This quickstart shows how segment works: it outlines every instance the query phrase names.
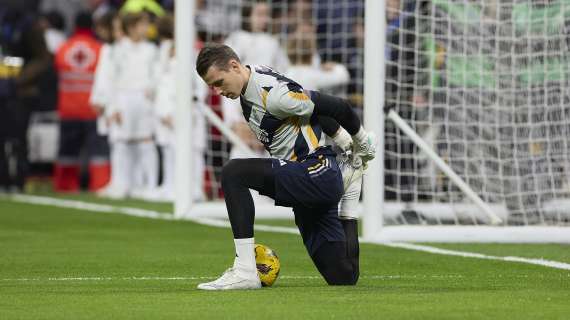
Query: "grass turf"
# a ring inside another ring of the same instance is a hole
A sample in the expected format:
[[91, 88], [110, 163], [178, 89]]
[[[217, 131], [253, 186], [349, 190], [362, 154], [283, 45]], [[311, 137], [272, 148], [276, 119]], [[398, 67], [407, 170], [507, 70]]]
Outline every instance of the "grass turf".
[[[246, 319], [277, 318], [300, 319], [326, 318], [415, 319], [566, 319], [570, 310], [570, 272], [525, 264], [451, 257], [365, 244], [361, 246], [361, 279], [356, 287], [329, 287], [319, 276], [307, 255], [298, 235], [256, 232], [256, 241], [270, 246], [279, 253], [282, 265], [281, 275], [274, 287], [253, 291], [223, 292], [203, 292], [195, 289], [200, 277], [214, 278], [233, 262], [233, 251], [230, 230], [208, 227], [188, 222], [155, 220], [100, 213], [88, 213], [75, 210], [23, 204], [0, 200], [0, 318], [85, 319], [105, 318], [128, 319], [194, 319], [211, 318]], [[546, 245], [456, 245], [453, 249], [478, 249], [489, 253], [521, 256], [530, 252], [549, 252], [552, 259], [568, 256], [568, 246]]]

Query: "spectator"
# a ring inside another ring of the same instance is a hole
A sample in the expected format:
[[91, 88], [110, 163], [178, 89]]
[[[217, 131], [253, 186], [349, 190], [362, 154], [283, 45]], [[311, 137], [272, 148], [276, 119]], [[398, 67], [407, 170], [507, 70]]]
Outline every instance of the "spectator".
[[317, 53], [316, 48], [316, 36], [314, 26], [305, 22], [297, 26], [297, 30], [289, 36], [287, 47], [288, 56], [291, 63], [290, 67], [285, 74], [300, 84], [307, 90], [325, 90], [340, 85], [347, 84], [350, 78], [347, 68], [341, 64], [333, 62], [328, 62], [320, 64], [315, 64], [314, 61]]
[[117, 15], [114, 11], [110, 10], [94, 19], [94, 31], [98, 39], [103, 42], [105, 47], [105, 44], [113, 44], [113, 20], [118, 19]]
[[89, 13], [84, 12], [78, 14], [75, 21], [76, 28], [74, 34], [60, 48], [56, 53], [55, 64], [58, 72], [59, 84], [58, 112], [60, 119], [60, 140], [57, 161], [54, 168], [54, 190], [62, 192], [77, 192], [80, 188], [80, 154], [83, 147], [87, 150], [89, 161], [89, 189], [94, 192], [108, 183], [110, 168], [108, 161], [108, 147], [104, 138], [97, 134], [96, 125], [97, 112], [89, 103], [89, 96], [93, 83], [93, 79], [101, 47], [101, 43], [95, 39], [92, 33], [92, 21]]
[[44, 30], [44, 35], [46, 44], [50, 53], [54, 54], [61, 45], [65, 42], [67, 38], [65, 32], [65, 22], [62, 15], [56, 11], [52, 11], [41, 16], [40, 21], [41, 26]]
[[83, 0], [41, 0], [40, 5], [40, 12], [51, 12], [55, 11], [60, 13], [63, 17], [65, 21], [65, 33], [68, 34], [72, 33], [75, 27], [74, 24], [74, 20], [78, 13], [88, 10], [87, 1]]
[[354, 54], [349, 57], [348, 63], [348, 67], [351, 79], [348, 89], [348, 98], [355, 107], [362, 109], [363, 103], [364, 61], [364, 24], [363, 17], [359, 17], [354, 24], [352, 32], [354, 47]]
[[271, 9], [268, 3], [265, 1], [256, 0], [250, 5], [243, 6], [242, 11], [242, 29], [232, 33], [226, 38], [225, 44], [231, 47], [240, 57], [246, 63], [265, 65], [275, 68], [277, 70], [285, 70], [289, 67], [289, 62], [285, 51], [280, 45], [277, 39], [269, 33], [271, 17]]
[[348, 61], [353, 53], [353, 45], [345, 35], [351, 34], [351, 30], [357, 19], [363, 17], [364, 7], [364, 1], [360, 0], [315, 0], [314, 4], [314, 13], [316, 17], [318, 40], [318, 46], [321, 57], [324, 61], [331, 61], [344, 62]]
[[157, 43], [159, 42], [157, 29], [156, 24], [157, 20], [164, 16], [165, 12], [161, 5], [154, 0], [127, 0], [123, 5], [120, 10], [121, 14], [133, 13], [137, 13], [142, 15], [146, 21], [146, 32], [145, 36], [147, 40]]
[[97, 22], [101, 20], [104, 16], [108, 16], [109, 13], [114, 13], [117, 7], [114, 2], [118, 2], [114, 0], [89, 0], [89, 7], [92, 14], [93, 19], [97, 28]]
[[271, 0], [272, 21], [271, 32], [279, 37], [283, 37], [282, 41], [286, 40], [286, 36], [294, 31], [297, 25], [304, 23], [313, 24], [313, 0]]
[[10, 71], [0, 77], [0, 110], [3, 114], [0, 118], [0, 188], [9, 191], [22, 191], [28, 170], [27, 151], [27, 135], [30, 113], [34, 107], [41, 105], [39, 80], [44, 72], [49, 68], [52, 58], [46, 46], [43, 31], [40, 27], [36, 16], [26, 11], [17, 10], [21, 4], [29, 3], [29, 1], [20, 1], [12, 5], [0, 6], [0, 26], [4, 31], [0, 37], [1, 56], [10, 58], [6, 60], [2, 59], [0, 65]]
[[[67, 40], [67, 36], [64, 31], [65, 26], [65, 22], [62, 16], [57, 11], [53, 11], [40, 16], [39, 22], [41, 27], [44, 31], [44, 37], [49, 52], [54, 55], [62, 44]], [[39, 101], [39, 105], [35, 107], [35, 111], [44, 111], [53, 112], [57, 107], [58, 85], [58, 79], [56, 70], [54, 65], [55, 61], [53, 59], [49, 66], [41, 75], [39, 81], [40, 94]]]
[[156, 1], [152, 0], [127, 0], [124, 4], [121, 9], [121, 14], [132, 13], [139, 13], [145, 11], [151, 13], [156, 16], [159, 17], [163, 16], [165, 13], [163, 8]]
[[222, 41], [223, 37], [229, 33], [240, 28], [240, 23], [241, 19], [240, 14], [241, 1], [213, 0], [196, 0], [196, 16], [195, 20], [199, 38], [203, 41]]

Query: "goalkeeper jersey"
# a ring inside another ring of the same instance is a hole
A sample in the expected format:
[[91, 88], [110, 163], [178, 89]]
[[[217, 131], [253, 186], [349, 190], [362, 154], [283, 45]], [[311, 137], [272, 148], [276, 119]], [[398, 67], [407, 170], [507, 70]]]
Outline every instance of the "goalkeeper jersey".
[[266, 66], [253, 65], [249, 67], [251, 71], [250, 77], [245, 92], [240, 97], [243, 114], [250, 128], [272, 157], [295, 161], [300, 161], [324, 144], [324, 137], [316, 116], [313, 112], [315, 106], [310, 97], [310, 92], [304, 91], [299, 84]]

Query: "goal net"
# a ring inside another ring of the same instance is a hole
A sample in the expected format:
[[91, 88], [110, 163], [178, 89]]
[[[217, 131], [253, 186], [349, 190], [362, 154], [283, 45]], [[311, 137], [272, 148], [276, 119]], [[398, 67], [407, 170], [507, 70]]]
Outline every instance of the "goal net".
[[[386, 107], [395, 110], [503, 221], [505, 226], [564, 226], [570, 223], [570, 110], [569, 81], [570, 71], [569, 48], [570, 4], [566, 1], [466, 1], [435, 0], [431, 1], [386, 1]], [[489, 220], [424, 153], [390, 121], [386, 121], [385, 138], [385, 199], [384, 226], [423, 225], [427, 226], [448, 225], [482, 226]]]
[[[566, 227], [570, 225], [570, 152], [569, 43], [570, 3], [563, 1], [432, 0], [428, 1], [386, 0], [377, 2], [361, 0], [301, 0], [239, 1], [206, 0], [197, 2], [195, 24], [198, 40], [224, 42], [233, 47], [247, 64], [266, 64], [274, 67], [310, 88], [329, 92], [349, 99], [359, 112], [381, 107], [398, 114], [504, 223], [487, 230], [488, 216], [435, 163], [415, 142], [387, 117], [375, 128], [366, 128], [382, 135], [378, 165], [383, 178], [365, 181], [364, 199], [382, 199], [377, 210], [369, 210], [364, 205], [363, 217], [378, 216], [378, 224], [364, 229], [380, 231], [373, 238], [381, 240], [444, 241], [570, 241]], [[222, 128], [208, 120], [204, 176], [204, 201], [193, 203], [192, 215], [226, 216], [220, 181], [221, 169], [237, 149], [246, 154], [260, 151], [239, 128], [240, 111], [211, 92], [206, 107], [218, 115]], [[363, 105], [371, 91], [383, 91], [364, 81], [365, 70], [364, 49], [385, 33], [385, 44], [376, 54], [384, 67], [384, 99]], [[272, 203], [255, 197], [257, 217], [293, 217], [289, 210], [274, 209]], [[305, 80], [304, 66], [332, 72], [317, 79], [338, 79], [315, 87], [314, 81]], [[375, 36], [365, 38], [365, 22], [376, 17], [386, 17], [385, 28]], [[369, 3], [384, 8], [384, 13], [364, 11]], [[529, 236], [518, 231], [531, 229], [539, 232], [539, 236]], [[247, 148], [236, 147], [236, 138]], [[364, 223], [377, 223], [375, 218]]]

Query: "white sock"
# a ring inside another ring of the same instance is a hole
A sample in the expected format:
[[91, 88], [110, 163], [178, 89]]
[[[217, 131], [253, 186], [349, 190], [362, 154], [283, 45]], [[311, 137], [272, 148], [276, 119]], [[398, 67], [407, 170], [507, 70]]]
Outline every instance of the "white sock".
[[347, 197], [345, 198], [342, 198], [339, 204], [340, 207], [339, 212], [339, 217], [342, 219], [358, 219], [359, 214], [358, 213], [359, 198]]
[[115, 142], [114, 147], [115, 167], [111, 170], [115, 170], [115, 174], [114, 178], [117, 178], [113, 182], [118, 192], [123, 193], [128, 193], [132, 185], [131, 183], [132, 171], [132, 162], [133, 158], [128, 144], [125, 141]]
[[345, 187], [346, 188], [339, 205], [339, 217], [342, 219], [358, 219], [359, 198], [360, 198], [362, 182], [362, 176], [357, 180], [352, 182], [352, 183]]
[[143, 181], [143, 188], [147, 190], [153, 189], [157, 186], [158, 182], [158, 154], [155, 146], [153, 142], [141, 142], [137, 144], [137, 145], [142, 174], [144, 178]]
[[111, 176], [110, 181], [108, 185], [110, 187], [116, 187], [119, 177], [119, 169], [120, 161], [117, 150], [117, 142], [110, 142], [110, 149], [111, 171]]
[[245, 275], [251, 275], [252, 272], [256, 274], [256, 268], [254, 246], [254, 238], [246, 238], [242, 239], [234, 239], [236, 251], [236, 256], [234, 262], [234, 268], [241, 272]]
[[352, 137], [353, 141], [357, 142], [358, 143], [362, 143], [367, 137], [366, 133], [363, 127], [360, 127], [359, 131], [354, 135]]

